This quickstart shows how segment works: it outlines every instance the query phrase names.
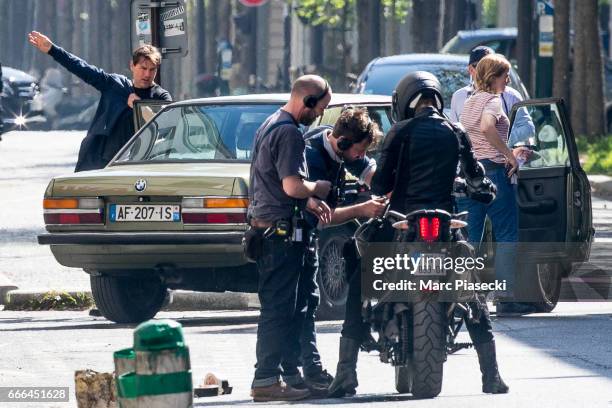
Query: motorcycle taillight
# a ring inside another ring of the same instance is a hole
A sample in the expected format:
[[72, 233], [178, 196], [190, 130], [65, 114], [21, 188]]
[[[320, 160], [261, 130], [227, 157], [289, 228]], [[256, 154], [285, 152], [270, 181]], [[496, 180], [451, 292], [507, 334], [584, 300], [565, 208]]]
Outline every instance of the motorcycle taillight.
[[419, 234], [421, 239], [426, 242], [432, 242], [438, 239], [440, 235], [440, 220], [438, 217], [434, 217], [430, 218], [423, 217], [419, 219]]

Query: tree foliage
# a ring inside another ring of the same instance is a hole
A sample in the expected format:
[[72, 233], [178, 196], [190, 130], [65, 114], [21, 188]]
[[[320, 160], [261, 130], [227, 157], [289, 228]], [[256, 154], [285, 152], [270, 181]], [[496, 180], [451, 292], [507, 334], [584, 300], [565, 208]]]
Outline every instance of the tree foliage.
[[[324, 25], [334, 27], [339, 25], [348, 10], [347, 18], [354, 18], [356, 2], [356, 0], [286, 0], [290, 3], [293, 3], [299, 17], [311, 25], [315, 26], [320, 25]], [[381, 3], [384, 8], [384, 15], [386, 19], [394, 18], [399, 21], [404, 22], [411, 7], [411, 0], [381, 0]]]
[[354, 10], [355, 2], [357, 0], [295, 0], [293, 2], [298, 16], [313, 26], [324, 25], [334, 27], [341, 23], [346, 10]]
[[400, 22], [404, 23], [409, 13], [409, 9], [413, 6], [412, 5], [410, 0], [382, 0], [381, 2], [384, 7], [384, 14], [385, 18], [390, 19], [392, 18]]

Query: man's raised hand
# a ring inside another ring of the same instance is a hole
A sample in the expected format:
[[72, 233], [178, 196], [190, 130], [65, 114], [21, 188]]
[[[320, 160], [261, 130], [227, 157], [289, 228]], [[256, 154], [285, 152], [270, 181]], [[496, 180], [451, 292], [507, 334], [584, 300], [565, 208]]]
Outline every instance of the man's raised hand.
[[38, 48], [41, 52], [48, 53], [50, 50], [53, 44], [48, 37], [41, 33], [36, 31], [33, 31], [28, 34], [28, 39], [29, 43]]

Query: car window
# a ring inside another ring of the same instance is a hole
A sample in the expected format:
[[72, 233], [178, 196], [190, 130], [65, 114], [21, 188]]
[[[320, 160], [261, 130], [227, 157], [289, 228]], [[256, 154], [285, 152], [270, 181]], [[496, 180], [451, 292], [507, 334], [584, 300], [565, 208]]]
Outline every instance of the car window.
[[361, 93], [370, 94], [391, 95], [395, 87], [402, 77], [411, 72], [418, 71], [428, 71], [435, 75], [440, 81], [442, 86], [444, 103], [449, 108], [452, 95], [456, 90], [469, 84], [469, 76], [467, 70], [467, 62], [465, 65], [441, 63], [437, 64], [416, 64], [394, 65], [375, 65], [368, 74], [364, 84], [362, 84]]
[[[367, 106], [369, 117], [376, 122], [383, 133], [386, 134], [392, 126], [391, 118], [390, 106]], [[321, 119], [317, 125], [326, 125], [333, 126], [339, 117], [344, 107], [340, 106], [327, 108]]]
[[[522, 168], [570, 167], [569, 154], [566, 141], [567, 139], [562, 123], [561, 116], [555, 103], [550, 104], [532, 105], [522, 109], [526, 109], [533, 122], [536, 131], [528, 138], [529, 142], [526, 144], [534, 146], [534, 150], [529, 158]], [[513, 123], [513, 129], [516, 125], [516, 119]]]
[[269, 116], [279, 108], [281, 104], [252, 104], [248, 105], [228, 104], [226, 105], [188, 105], [169, 108], [163, 111], [137, 134], [120, 153], [113, 163], [118, 164], [129, 162], [156, 161], [233, 160], [249, 160], [255, 132], [265, 120]]
[[493, 49], [496, 53], [500, 53], [504, 54], [506, 50], [504, 46], [503, 47], [504, 43], [500, 40], [492, 40], [490, 41], [483, 41], [480, 45], [489, 47]]

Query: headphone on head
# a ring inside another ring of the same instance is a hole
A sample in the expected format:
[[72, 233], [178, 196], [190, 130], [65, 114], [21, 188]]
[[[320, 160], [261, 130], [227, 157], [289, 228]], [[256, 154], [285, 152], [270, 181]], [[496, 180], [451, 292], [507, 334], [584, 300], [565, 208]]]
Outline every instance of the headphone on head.
[[[351, 148], [354, 144], [359, 143], [364, 140], [365, 137], [360, 138], [360, 140], [352, 140], [342, 136], [338, 138], [336, 143], [339, 150], [341, 151], [345, 151]], [[373, 122], [368, 114], [368, 123], [367, 128], [364, 134], [368, 134], [371, 130]], [[355, 109], [355, 106], [345, 106], [342, 111], [343, 112], [349, 109]]]
[[305, 96], [303, 100], [304, 106], [308, 108], [313, 109], [317, 106], [318, 102], [321, 100], [328, 94], [329, 90], [329, 85], [327, 81], [325, 79], [325, 86], [323, 90], [320, 94], [316, 95], [309, 95]]

